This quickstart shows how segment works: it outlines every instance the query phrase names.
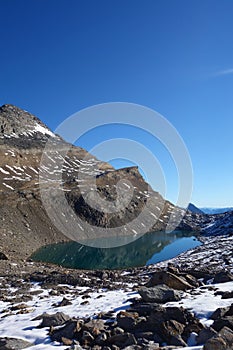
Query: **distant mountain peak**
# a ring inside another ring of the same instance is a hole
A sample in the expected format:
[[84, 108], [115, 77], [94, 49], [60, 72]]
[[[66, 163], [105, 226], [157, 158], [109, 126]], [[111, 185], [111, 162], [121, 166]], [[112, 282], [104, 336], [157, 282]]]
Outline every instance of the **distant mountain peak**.
[[204, 214], [204, 212], [193, 204], [194, 203], [191, 203], [189, 204], [187, 209], [193, 213], [198, 214]]

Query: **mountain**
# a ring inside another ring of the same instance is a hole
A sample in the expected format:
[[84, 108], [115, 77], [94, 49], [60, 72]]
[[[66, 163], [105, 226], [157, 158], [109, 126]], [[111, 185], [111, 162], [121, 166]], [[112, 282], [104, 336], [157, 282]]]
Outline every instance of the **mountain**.
[[12, 105], [5, 105], [0, 108], [0, 252], [11, 258], [25, 259], [42, 246], [52, 243], [74, 240], [92, 240], [96, 238], [104, 238], [106, 242], [109, 234], [114, 236], [117, 240], [122, 239], [127, 243], [127, 237], [131, 236], [138, 237], [149, 227], [148, 231], [164, 231], [172, 223], [175, 228], [178, 217], [184, 217], [177, 229], [200, 231], [201, 227], [206, 227], [218, 219], [207, 215], [194, 214], [183, 209], [175, 207], [172, 203], [165, 201], [159, 193], [155, 191], [146, 183], [136, 167], [125, 168], [116, 170], [108, 163], [100, 161], [83, 149], [69, 144], [59, 136], [55, 134], [35, 116], [26, 111]]
[[193, 204], [191, 203], [189, 204], [187, 209], [193, 213], [200, 214], [204, 214], [204, 212]]
[[219, 208], [213, 208], [203, 207], [205, 208], [201, 208], [202, 212], [203, 212], [207, 214], [212, 214], [210, 215], [225, 213], [231, 211], [233, 211], [233, 207]]

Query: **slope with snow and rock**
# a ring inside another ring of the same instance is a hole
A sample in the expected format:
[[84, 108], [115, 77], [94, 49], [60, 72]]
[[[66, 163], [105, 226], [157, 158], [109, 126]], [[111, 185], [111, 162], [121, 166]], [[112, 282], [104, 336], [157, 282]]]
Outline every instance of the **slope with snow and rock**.
[[14, 350], [9, 345], [13, 343], [16, 349], [27, 348], [31, 350], [74, 349], [104, 350], [108, 349], [115, 350], [169, 350], [173, 349], [210, 350], [213, 343], [217, 343], [224, 346], [216, 349], [229, 350], [233, 332], [233, 275], [229, 272], [213, 273], [213, 280], [204, 281], [179, 269], [175, 265], [170, 263], [166, 269], [157, 268], [153, 271], [147, 269], [116, 271], [79, 271], [67, 270], [46, 265], [39, 265], [35, 263], [25, 263], [25, 270], [18, 277], [14, 275], [15, 266], [7, 273], [10, 268], [9, 262], [5, 262], [6, 273], [1, 281], [0, 322], [0, 344], [8, 344], [7, 349]]

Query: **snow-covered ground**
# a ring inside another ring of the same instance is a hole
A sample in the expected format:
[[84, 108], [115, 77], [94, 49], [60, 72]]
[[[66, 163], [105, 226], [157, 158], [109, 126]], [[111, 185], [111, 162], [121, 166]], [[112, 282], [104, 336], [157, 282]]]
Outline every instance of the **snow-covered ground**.
[[[60, 311], [68, 315], [80, 318], [85, 317], [94, 316], [102, 311], [113, 311], [117, 312], [129, 307], [130, 303], [129, 299], [135, 297], [139, 296], [136, 292], [132, 292], [131, 286], [126, 290], [105, 291], [101, 289], [95, 292], [88, 290], [89, 299], [82, 299], [83, 293], [87, 291], [87, 287], [77, 288], [70, 286], [66, 286], [70, 292], [64, 296], [71, 301], [70, 305], [59, 307], [53, 305], [58, 304], [63, 299], [64, 295], [56, 296], [49, 295], [49, 290], [42, 290], [39, 285], [34, 283], [31, 288], [31, 291], [41, 290], [41, 294], [33, 296], [33, 300], [26, 303], [28, 306], [28, 313], [20, 314], [13, 310], [9, 316], [9, 309], [17, 303], [0, 301], [0, 310], [1, 314], [0, 321], [0, 337], [12, 337], [24, 339], [35, 344], [34, 346], [28, 348], [28, 350], [65, 350], [68, 346], [63, 346], [58, 343], [52, 343], [48, 335], [48, 328], [36, 328], [42, 320], [32, 321], [33, 318], [46, 312], [50, 314]], [[204, 324], [209, 325], [213, 322], [209, 318], [212, 313], [218, 308], [228, 306], [233, 303], [233, 298], [229, 299], [221, 299], [221, 295], [215, 295], [215, 291], [233, 291], [233, 282], [229, 282], [214, 285], [201, 287], [190, 292], [186, 292], [182, 300], [174, 303], [167, 303], [166, 306], [182, 306], [187, 309], [194, 312], [197, 316]], [[180, 349], [187, 350], [201, 350], [203, 346], [195, 346], [194, 336], [189, 345], [189, 347]], [[9, 295], [16, 290], [9, 289]], [[82, 304], [84, 300], [88, 300], [88, 304]]]
[[[23, 339], [35, 344], [36, 345], [26, 349], [31, 350], [62, 350], [67, 349], [67, 346], [62, 346], [58, 343], [54, 342], [52, 344], [48, 334], [49, 328], [36, 328], [41, 322], [41, 320], [33, 321], [31, 320], [44, 313], [52, 314], [58, 312], [62, 312], [70, 316], [81, 318], [84, 317], [94, 316], [100, 312], [115, 310], [115, 312], [128, 308], [131, 303], [127, 300], [137, 295], [137, 293], [127, 290], [106, 291], [100, 290], [97, 292], [88, 292], [90, 298], [86, 299], [82, 299], [82, 292], [86, 291], [87, 287], [75, 288], [71, 286], [66, 286], [70, 289], [70, 294], [65, 295], [66, 298], [70, 300], [73, 304], [61, 307], [55, 307], [52, 305], [60, 303], [64, 296], [60, 296], [53, 296], [49, 295], [49, 290], [45, 290], [40, 294], [33, 297], [33, 300], [26, 303], [29, 307], [29, 313], [21, 314], [17, 313], [17, 311], [8, 316], [10, 307], [17, 304], [10, 302], [6, 302], [0, 301], [0, 337], [11, 337]], [[33, 284], [31, 290], [33, 291], [42, 289], [38, 284]], [[84, 300], [88, 300], [88, 304], [82, 305]], [[76, 294], [80, 292], [80, 296]]]

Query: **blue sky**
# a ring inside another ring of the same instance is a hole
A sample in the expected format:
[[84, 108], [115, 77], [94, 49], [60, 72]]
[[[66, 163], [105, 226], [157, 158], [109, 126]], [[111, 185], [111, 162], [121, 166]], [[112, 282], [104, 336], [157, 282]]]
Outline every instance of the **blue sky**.
[[[51, 129], [55, 129], [65, 118], [83, 108], [96, 104], [114, 101], [122, 101], [140, 104], [156, 110], [171, 122], [185, 141], [192, 160], [194, 173], [194, 185], [192, 201], [199, 206], [232, 206], [233, 192], [232, 132], [233, 124], [233, 2], [229, 0], [168, 0], [101, 0], [97, 1], [83, 0], [1, 0], [0, 5], [1, 20], [0, 25], [1, 44], [0, 57], [0, 104], [11, 103], [28, 110], [42, 119]], [[167, 189], [166, 197], [174, 202], [177, 190], [177, 178], [174, 165], [159, 144], [142, 133], [136, 139], [151, 148], [160, 161], [166, 175]], [[78, 144], [87, 149], [92, 148], [94, 143], [113, 137], [127, 136], [127, 129], [105, 129], [84, 136]]]

